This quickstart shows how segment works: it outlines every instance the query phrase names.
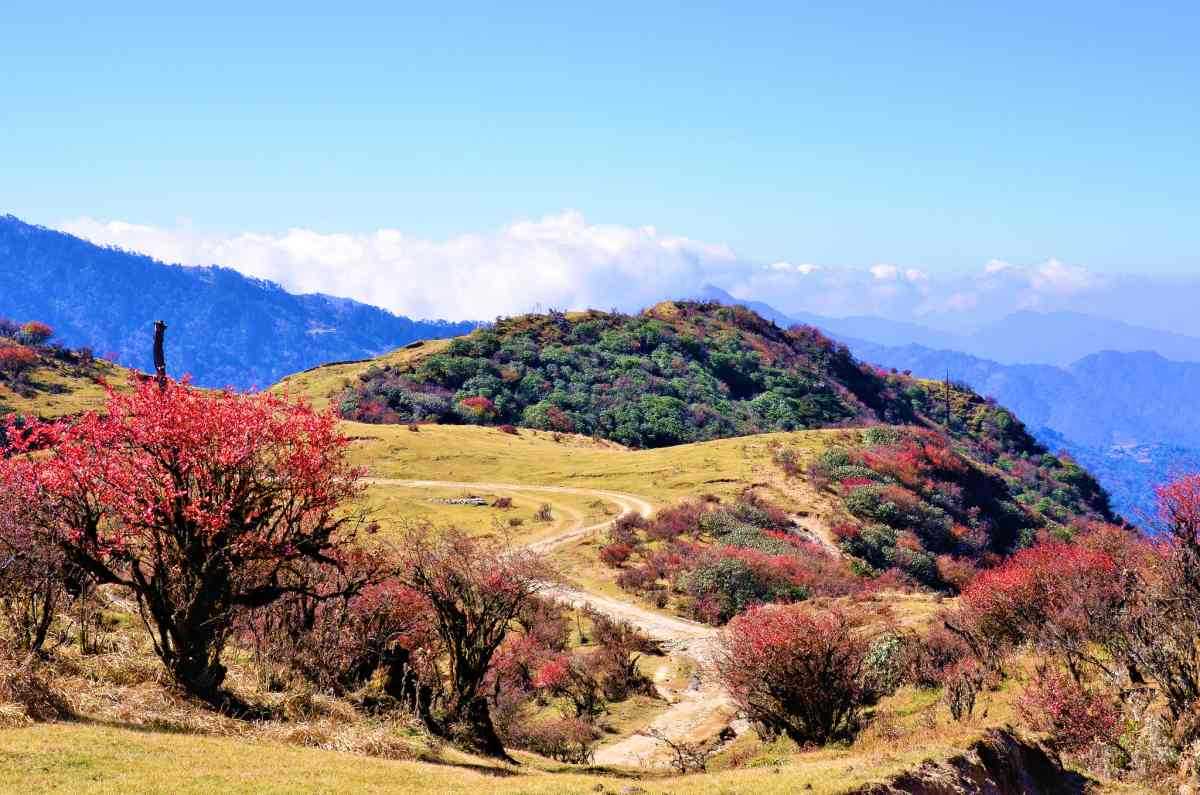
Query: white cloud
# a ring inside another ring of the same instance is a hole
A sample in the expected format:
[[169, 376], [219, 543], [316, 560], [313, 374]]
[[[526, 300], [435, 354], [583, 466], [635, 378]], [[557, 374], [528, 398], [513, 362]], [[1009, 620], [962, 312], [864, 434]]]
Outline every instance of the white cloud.
[[874, 278], [881, 281], [888, 281], [895, 280], [900, 272], [897, 266], [889, 264], [878, 264], [873, 266], [869, 269]]
[[820, 269], [819, 266], [810, 263], [794, 264], [784, 261], [778, 261], [765, 266], [768, 270], [780, 272], [808, 275], [813, 273]]
[[241, 232], [223, 235], [199, 231], [186, 221], [167, 228], [82, 217], [59, 225], [66, 232], [185, 265], [220, 264], [279, 283], [293, 292], [320, 292], [349, 297], [411, 316], [484, 319], [541, 308], [638, 308], [666, 298], [693, 295], [703, 284], [713, 284], [735, 295], [766, 302], [784, 312], [829, 315], [878, 315], [897, 319], [977, 323], [1023, 308], [1052, 309], [1077, 305], [1099, 295], [1106, 282], [1086, 268], [1052, 259], [1028, 266], [994, 260], [960, 275], [932, 274], [916, 267], [881, 262], [865, 268], [745, 259], [725, 244], [665, 233], [655, 227], [591, 224], [580, 212], [570, 210], [538, 219], [520, 220], [497, 230], [432, 240], [389, 228], [365, 233], [325, 233], [299, 227], [280, 233]]
[[732, 274], [750, 268], [728, 246], [661, 234], [653, 227], [628, 227], [590, 224], [579, 212], [568, 211], [535, 220], [520, 220], [490, 234], [466, 234], [440, 241], [427, 240], [391, 228], [364, 234], [329, 234], [298, 228], [280, 234], [242, 233], [230, 235], [201, 234], [189, 227], [163, 228], [84, 218], [60, 224], [61, 229], [102, 244], [116, 245], [167, 261], [190, 265], [223, 264], [252, 276], [273, 280], [295, 292], [322, 292], [353, 298], [417, 317], [488, 318], [501, 314], [529, 311], [534, 307], [641, 306], [708, 282], [728, 282]]
[[947, 297], [944, 303], [945, 309], [955, 312], [965, 312], [975, 310], [979, 302], [979, 297], [976, 293], [956, 292]]
[[918, 268], [909, 268], [901, 269], [898, 265], [882, 263], [870, 267], [869, 271], [877, 281], [894, 281], [903, 280], [914, 284], [928, 280], [928, 274]]
[[1055, 259], [1050, 259], [1033, 270], [1030, 281], [1031, 286], [1036, 290], [1067, 294], [1082, 292], [1097, 286], [1102, 280], [1082, 266], [1072, 266]]

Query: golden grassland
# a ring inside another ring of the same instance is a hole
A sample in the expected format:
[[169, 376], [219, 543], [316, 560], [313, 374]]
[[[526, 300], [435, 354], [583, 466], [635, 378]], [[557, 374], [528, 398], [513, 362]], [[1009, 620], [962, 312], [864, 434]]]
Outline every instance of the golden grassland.
[[523, 429], [515, 436], [491, 427], [452, 425], [421, 425], [416, 433], [405, 426], [344, 423], [344, 429], [353, 441], [351, 458], [368, 469], [372, 477], [452, 481], [470, 481], [582, 487], [631, 493], [661, 505], [707, 492], [722, 497], [734, 496], [750, 485], [772, 485], [779, 477], [770, 453], [780, 445], [791, 447], [802, 457], [814, 456], [845, 431], [823, 430], [773, 433], [647, 450], [633, 450], [602, 440]]
[[[751, 486], [776, 503], [796, 513], [830, 517], [840, 509], [828, 495], [815, 492], [801, 480], [785, 478], [773, 461], [774, 451], [787, 446], [804, 464], [849, 431], [820, 430], [776, 433], [647, 450], [635, 450], [587, 437], [521, 429], [517, 436], [489, 427], [457, 425], [421, 425], [415, 433], [404, 426], [345, 423], [344, 430], [352, 438], [351, 456], [372, 478], [575, 487], [632, 494], [660, 507], [705, 494], [729, 500]], [[514, 542], [529, 543], [550, 535], [569, 523], [589, 525], [605, 521], [617, 509], [610, 501], [567, 494], [458, 488], [418, 489], [372, 484], [361, 502], [380, 525], [382, 539], [395, 538], [413, 521], [424, 521], [436, 526], [456, 526], [472, 532], [506, 532]], [[650, 608], [650, 603], [617, 587], [616, 571], [600, 563], [598, 553], [605, 542], [602, 534], [593, 533], [555, 551], [555, 563], [571, 585]], [[474, 492], [482, 496], [511, 496], [515, 507], [510, 511], [438, 503], [440, 497]], [[542, 503], [551, 504], [554, 521], [546, 524], [530, 518]], [[508, 518], [520, 518], [521, 526], [508, 528]]]
[[[557, 493], [534, 493], [511, 489], [456, 487], [446, 486], [405, 488], [371, 483], [354, 507], [364, 509], [371, 518], [381, 523], [384, 534], [394, 536], [397, 529], [414, 523], [456, 528], [474, 535], [502, 535], [515, 544], [528, 544], [553, 536], [579, 523], [587, 525], [601, 523], [616, 516], [617, 510], [611, 503], [588, 496]], [[453, 503], [460, 498], [481, 498], [487, 502], [482, 506]], [[539, 513], [544, 506], [549, 506], [551, 519], [545, 521]], [[499, 507], [497, 500], [511, 500], [511, 507]]]
[[0, 416], [9, 412], [48, 419], [68, 416], [102, 408], [107, 394], [103, 380], [115, 388], [125, 388], [133, 372], [112, 363], [96, 359], [94, 375], [82, 376], [74, 368], [48, 359], [24, 376], [25, 386], [16, 389], [10, 384], [0, 383]]
[[425, 340], [372, 359], [322, 366], [288, 376], [275, 385], [272, 390], [305, 399], [318, 408], [323, 409], [329, 406], [332, 399], [361, 374], [373, 367], [404, 364], [414, 364], [424, 358], [444, 350], [451, 340]]
[[[57, 723], [0, 731], [0, 789], [9, 790], [103, 793], [154, 792], [336, 793], [379, 792], [544, 794], [618, 792], [630, 786], [635, 774], [601, 773], [557, 765], [519, 753], [520, 767], [502, 766], [463, 756], [436, 763], [382, 759], [264, 741], [162, 732], [96, 723]], [[875, 749], [829, 749], [799, 753], [783, 745], [762, 748], [751, 766], [686, 777], [647, 774], [636, 776], [636, 786], [647, 793], [761, 793], [769, 795], [798, 792], [839, 793], [867, 783], [880, 782], [927, 759], [949, 756], [975, 738], [979, 727], [957, 726], [935, 738], [926, 733], [921, 743], [897, 744], [890, 739]]]

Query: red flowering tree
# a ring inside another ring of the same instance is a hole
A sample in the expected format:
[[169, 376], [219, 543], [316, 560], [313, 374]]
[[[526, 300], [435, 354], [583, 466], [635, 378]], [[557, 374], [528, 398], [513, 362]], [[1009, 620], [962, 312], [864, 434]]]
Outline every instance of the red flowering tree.
[[721, 674], [727, 687], [750, 719], [769, 735], [783, 733], [800, 744], [823, 744], [855, 733], [858, 713], [870, 696], [863, 672], [871, 639], [863, 630], [863, 622], [855, 613], [839, 609], [819, 610], [803, 604], [774, 604], [751, 609], [732, 620], [726, 630]]
[[319, 571], [339, 567], [342, 548], [358, 524], [341, 506], [360, 491], [360, 472], [346, 461], [347, 439], [338, 431], [335, 416], [277, 396], [205, 392], [171, 381], [162, 389], [147, 380], [128, 393], [110, 393], [104, 414], [90, 413], [71, 421], [33, 424], [9, 436], [19, 448], [1, 464], [0, 480], [34, 508], [28, 520], [42, 542], [60, 548], [68, 560], [100, 583], [122, 584], [134, 593], [158, 654], [176, 681], [211, 704], [227, 702], [221, 688], [226, 672], [220, 658], [238, 612], [267, 606], [288, 594], [315, 593], [320, 587]]
[[432, 614], [432, 624], [444, 654], [442, 669], [446, 672], [433, 698], [418, 700], [419, 715], [432, 733], [462, 742], [483, 753], [506, 759], [506, 753], [496, 732], [482, 687], [494, 654], [504, 640], [511, 624], [549, 584], [553, 576], [543, 558], [533, 551], [509, 549], [493, 539], [474, 538], [455, 530], [438, 537], [423, 529], [412, 532], [403, 542], [399, 582], [427, 600]]
[[[271, 681], [282, 674], [298, 676], [326, 690], [342, 694], [358, 688], [381, 671], [384, 691], [411, 705], [422, 677], [431, 673], [428, 663], [436, 653], [427, 601], [389, 576], [393, 567], [390, 558], [372, 552], [355, 552], [342, 556], [342, 568], [321, 567], [313, 572], [313, 589], [308, 593], [288, 594], [270, 606], [241, 617], [236, 630], [239, 641], [254, 652], [260, 673]], [[345, 598], [329, 598], [328, 594], [339, 594]]]
[[1049, 542], [1021, 551], [1000, 566], [978, 575], [962, 593], [961, 627], [993, 651], [1006, 645], [1033, 642], [1047, 652], [1059, 654], [1074, 673], [1082, 662], [1108, 670], [1108, 663], [1093, 644], [1107, 644], [1121, 635], [1120, 619], [1127, 592], [1121, 566], [1111, 553], [1099, 544]]
[[18, 338], [23, 342], [29, 345], [43, 345], [54, 336], [54, 329], [47, 324], [37, 321], [31, 321], [22, 325], [18, 333]]
[[1157, 489], [1159, 516], [1173, 542], [1193, 554], [1200, 550], [1200, 474], [1192, 474], [1180, 478]]
[[38, 357], [35, 351], [24, 345], [9, 345], [0, 346], [0, 373], [12, 376], [16, 376], [37, 365]]
[[1119, 650], [1128, 660], [1131, 668], [1157, 683], [1175, 718], [1182, 722], [1175, 730], [1183, 745], [1200, 736], [1200, 724], [1191, 718], [1200, 702], [1200, 649], [1194, 640], [1200, 636], [1200, 474], [1190, 474], [1157, 489], [1161, 535], [1165, 540], [1138, 570], [1138, 576], [1125, 611], [1123, 643]]

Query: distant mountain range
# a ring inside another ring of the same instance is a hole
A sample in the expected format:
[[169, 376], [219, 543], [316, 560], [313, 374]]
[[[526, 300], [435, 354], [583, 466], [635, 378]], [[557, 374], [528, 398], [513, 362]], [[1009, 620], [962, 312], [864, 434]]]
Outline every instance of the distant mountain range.
[[[873, 318], [792, 317], [759, 302], [742, 302], [715, 288], [705, 288], [704, 297], [727, 303], [741, 303], [781, 324], [801, 322], [816, 326], [846, 344], [859, 359], [925, 377], [961, 381], [1013, 410], [1046, 446], [1067, 451], [1093, 472], [1112, 495], [1115, 509], [1135, 522], [1154, 513], [1153, 487], [1184, 471], [1200, 471], [1200, 404], [1192, 399], [1200, 390], [1200, 341], [1074, 313], [1041, 314], [1029, 312], [1013, 314], [984, 333], [950, 339], [977, 349], [991, 349], [1015, 356], [1043, 335], [1045, 347], [1027, 354], [1032, 359], [1058, 359], [1082, 350], [1082, 356], [1065, 364], [1009, 364], [958, 350], [944, 349], [912, 342], [912, 337], [930, 329]], [[881, 338], [901, 341], [896, 344], [879, 344]], [[1151, 350], [1136, 350], [1139, 344], [1151, 345]], [[1172, 360], [1163, 351], [1174, 353], [1181, 361]], [[1104, 346], [1117, 346], [1123, 350], [1106, 350]]]
[[1088, 355], [1100, 351], [1135, 352], [1154, 351], [1169, 360], [1200, 362], [1200, 338], [1158, 330], [1076, 312], [1044, 312], [1024, 311], [1013, 313], [968, 333], [958, 333], [913, 323], [872, 316], [830, 317], [807, 313], [785, 313], [759, 301], [738, 299], [721, 289], [707, 284], [696, 294], [698, 298], [745, 305], [780, 324], [803, 323], [816, 326], [841, 339], [887, 346], [916, 345], [937, 350], [961, 352], [1003, 364], [1043, 364], [1067, 366]]
[[1069, 452], [1092, 470], [1112, 494], [1116, 509], [1131, 518], [1154, 512], [1153, 487], [1176, 474], [1200, 469], [1200, 405], [1190, 398], [1200, 386], [1200, 363], [1171, 361], [1153, 352], [1124, 353], [1109, 350], [1091, 354], [1063, 368], [1040, 365], [1005, 365], [951, 351], [940, 351], [914, 346], [892, 347], [860, 343], [849, 345], [856, 355], [869, 361], [932, 378], [947, 377], [965, 382], [1014, 410], [1046, 445]]
[[414, 320], [350, 300], [321, 295], [294, 295], [272, 282], [248, 278], [229, 268], [172, 266], [135, 253], [98, 246], [70, 235], [25, 223], [12, 216], [0, 216], [0, 315], [20, 320], [38, 319], [53, 325], [65, 345], [93, 347], [97, 355], [110, 356], [128, 366], [150, 371], [154, 319], [167, 321], [167, 364], [172, 375], [190, 374], [196, 383], [208, 386], [265, 387], [287, 374], [330, 361], [371, 357], [417, 339], [455, 336], [473, 329], [477, 323]]

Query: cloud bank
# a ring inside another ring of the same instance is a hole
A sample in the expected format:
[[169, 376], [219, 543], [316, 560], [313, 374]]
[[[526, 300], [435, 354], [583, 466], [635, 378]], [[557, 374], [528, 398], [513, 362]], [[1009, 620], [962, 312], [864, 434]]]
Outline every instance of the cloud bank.
[[92, 241], [143, 253], [167, 262], [189, 265], [223, 264], [251, 276], [272, 280], [294, 292], [320, 292], [352, 298], [420, 318], [485, 319], [543, 308], [638, 308], [669, 297], [687, 297], [711, 283], [742, 299], [764, 301], [785, 312], [833, 315], [875, 315], [949, 326], [971, 325], [1022, 308], [1043, 309], [1068, 308], [1111, 290], [1110, 281], [1085, 268], [1052, 259], [1030, 266], [994, 260], [957, 275], [930, 274], [918, 267], [881, 262], [854, 268], [785, 261], [761, 263], [740, 256], [727, 245], [664, 233], [652, 226], [631, 227], [590, 223], [580, 212], [570, 210], [538, 219], [517, 221], [497, 230], [433, 241], [390, 228], [362, 234], [325, 233], [299, 228], [276, 234], [252, 232], [216, 234], [197, 231], [187, 224], [163, 227], [85, 217], [59, 223], [58, 228]]

